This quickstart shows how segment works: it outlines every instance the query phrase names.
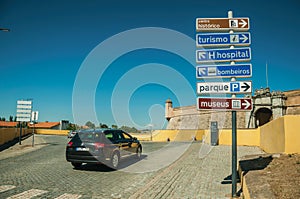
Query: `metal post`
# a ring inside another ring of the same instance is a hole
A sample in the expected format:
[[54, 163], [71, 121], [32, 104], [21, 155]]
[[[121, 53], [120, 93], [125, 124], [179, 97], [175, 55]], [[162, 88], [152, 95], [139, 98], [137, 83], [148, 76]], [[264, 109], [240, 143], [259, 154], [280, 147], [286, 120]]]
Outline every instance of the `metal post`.
[[22, 129], [22, 124], [23, 123], [19, 122], [20, 131], [19, 138], [19, 145], [21, 145]]
[[32, 147], [34, 147], [34, 134], [35, 126], [35, 122], [33, 122], [33, 127], [32, 140]]
[[232, 197], [236, 197], [237, 189], [237, 154], [237, 133], [236, 116], [236, 111], [232, 111]]
[[[237, 134], [236, 115], [236, 111], [232, 111], [232, 191], [231, 195], [232, 197], [236, 197], [237, 189], [237, 170], [236, 172], [237, 164]], [[233, 13], [232, 11], [228, 11], [228, 18], [233, 18]], [[236, 78], [234, 76], [231, 80], [232, 82], [236, 81]], [[233, 61], [229, 64], [233, 65], [236, 63]], [[234, 94], [232, 94], [232, 98], [234, 98], [237, 96]], [[229, 47], [231, 48], [231, 49], [235, 47], [233, 45]], [[230, 30], [230, 33], [233, 33], [233, 30]]]

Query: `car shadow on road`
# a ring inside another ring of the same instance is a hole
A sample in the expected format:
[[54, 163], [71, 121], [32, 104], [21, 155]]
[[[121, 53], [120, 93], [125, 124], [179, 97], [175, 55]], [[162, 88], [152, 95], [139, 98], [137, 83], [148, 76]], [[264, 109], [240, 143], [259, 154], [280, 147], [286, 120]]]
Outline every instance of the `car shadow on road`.
[[140, 158], [132, 157], [128, 157], [121, 160], [117, 170], [110, 167], [106, 164], [84, 164], [79, 168], [72, 168], [75, 170], [94, 171], [101, 172], [112, 172], [123, 169], [136, 163], [146, 158], [148, 156], [143, 154], [142, 154]]

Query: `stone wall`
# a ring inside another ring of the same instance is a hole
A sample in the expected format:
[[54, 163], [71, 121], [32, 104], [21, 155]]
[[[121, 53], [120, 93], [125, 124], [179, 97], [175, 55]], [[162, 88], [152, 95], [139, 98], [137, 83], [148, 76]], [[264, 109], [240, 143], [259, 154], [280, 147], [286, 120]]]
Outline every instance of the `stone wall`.
[[[210, 128], [210, 124], [213, 120], [218, 122], [218, 128], [221, 129], [231, 128], [232, 126], [232, 122], [231, 111], [200, 111], [196, 109], [196, 106], [188, 106], [186, 107], [180, 107], [174, 108], [173, 114], [174, 116], [170, 118], [167, 128], [168, 129], [208, 129]], [[240, 128], [246, 128], [248, 124], [248, 122], [246, 119], [246, 113], [244, 112], [237, 112], [237, 127]]]
[[290, 91], [284, 92], [284, 93], [287, 98], [286, 103], [286, 114], [289, 115], [300, 115], [300, 90], [292, 90], [294, 91]]

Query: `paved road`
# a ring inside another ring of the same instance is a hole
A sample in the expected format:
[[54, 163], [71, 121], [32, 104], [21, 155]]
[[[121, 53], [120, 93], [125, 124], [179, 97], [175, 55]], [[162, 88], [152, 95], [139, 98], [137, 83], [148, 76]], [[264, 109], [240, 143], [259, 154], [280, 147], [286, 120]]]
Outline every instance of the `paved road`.
[[[231, 147], [225, 146], [209, 147], [198, 142], [191, 144], [185, 153], [177, 160], [170, 165], [159, 170], [145, 173], [139, 173], [125, 172], [127, 166], [132, 166], [130, 161], [123, 163], [123, 170], [113, 171], [104, 166], [98, 165], [86, 165], [80, 170], [74, 170], [69, 162], [65, 162], [65, 146], [68, 138], [60, 136], [42, 136], [38, 135], [37, 139], [42, 138], [48, 145], [33, 151], [13, 157], [6, 156], [0, 160], [0, 198], [99, 198], [227, 198], [224, 196], [230, 194], [231, 188], [231, 184], [226, 184], [225, 178], [229, 176], [231, 172]], [[259, 149], [255, 147], [239, 147], [238, 152], [239, 156], [261, 153]], [[144, 146], [146, 153], [152, 151], [157, 148], [162, 148], [166, 143], [158, 143], [154, 145], [146, 144]], [[142, 164], [144, 161], [151, 160], [146, 157], [140, 162], [134, 162], [134, 164]], [[0, 152], [0, 156], [4, 157], [5, 152]], [[158, 164], [153, 161], [153, 165]]]

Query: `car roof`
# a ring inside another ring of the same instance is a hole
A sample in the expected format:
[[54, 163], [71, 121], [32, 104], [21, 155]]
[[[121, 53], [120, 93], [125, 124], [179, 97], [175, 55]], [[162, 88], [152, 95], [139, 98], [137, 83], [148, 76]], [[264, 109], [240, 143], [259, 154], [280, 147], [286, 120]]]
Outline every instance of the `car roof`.
[[106, 131], [121, 131], [117, 129], [103, 128], [98, 128], [96, 129], [83, 129], [78, 131], [78, 132], [83, 133], [88, 132], [93, 133], [97, 133], [95, 132], [100, 133]]

